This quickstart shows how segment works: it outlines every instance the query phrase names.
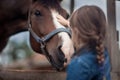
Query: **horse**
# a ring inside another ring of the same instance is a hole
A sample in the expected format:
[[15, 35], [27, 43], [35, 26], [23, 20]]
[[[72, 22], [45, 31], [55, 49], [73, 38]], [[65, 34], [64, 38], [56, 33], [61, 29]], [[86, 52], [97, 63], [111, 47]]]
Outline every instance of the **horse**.
[[63, 17], [67, 19], [69, 15], [68, 14], [64, 9], [60, 6], [61, 0], [10, 0], [12, 1], [6, 0], [1, 0], [0, 3], [0, 29], [0, 51], [2, 51], [4, 47], [5, 47], [10, 36], [12, 36], [12, 35], [23, 31], [27, 31], [27, 29], [30, 33], [30, 43], [33, 50], [38, 53], [45, 55], [47, 59], [48, 59], [52, 66], [59, 70], [63, 69], [64, 65], [64, 62], [67, 62], [67, 59], [70, 51], [72, 53], [74, 50], [71, 39], [71, 34], [69, 30], [65, 27], [60, 24], [57, 20], [56, 16], [59, 14], [63, 16]]

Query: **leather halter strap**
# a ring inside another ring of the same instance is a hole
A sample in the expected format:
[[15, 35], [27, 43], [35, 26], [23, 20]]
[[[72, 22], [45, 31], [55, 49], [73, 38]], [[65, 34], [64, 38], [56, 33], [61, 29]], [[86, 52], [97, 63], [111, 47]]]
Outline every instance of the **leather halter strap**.
[[[41, 47], [40, 45], [40, 50], [41, 48], [42, 52], [46, 57], [51, 64], [52, 66], [56, 68], [56, 70], [60, 71], [63, 67], [63, 65], [61, 69], [61, 65], [57, 64], [54, 59], [49, 53], [46, 48], [46, 45], [47, 43], [52, 37], [61, 32], [65, 32], [69, 34], [70, 38], [71, 37], [71, 33], [69, 29], [63, 28], [59, 28], [54, 30], [50, 33], [44, 37], [41, 38], [32, 30], [31, 25], [30, 23], [28, 29], [31, 34], [35, 40], [39, 43], [40, 43]], [[63, 60], [65, 63], [67, 61], [65, 57]]]
[[[43, 37], [42, 38], [37, 35], [32, 29], [31, 24], [31, 18], [30, 17], [31, 5], [29, 10], [28, 17], [28, 29], [31, 34], [36, 41], [41, 45], [40, 48], [42, 51], [42, 52], [46, 57], [51, 64], [52, 66], [56, 68], [56, 70], [60, 71], [63, 67], [63, 63], [62, 65], [56, 63], [54, 59], [49, 53], [46, 48], [46, 45], [47, 43], [52, 37], [61, 32], [65, 32], [69, 34], [70, 38], [71, 37], [71, 33], [70, 29], [64, 28], [58, 28], [54, 30], [47, 35]], [[66, 60], [67, 59], [63, 58], [63, 62], [66, 62]], [[60, 55], [60, 57], [61, 57], [61, 56]]]
[[69, 29], [63, 28], [58, 28], [52, 31], [52, 32], [45, 36], [41, 38], [32, 30], [31, 25], [30, 23], [28, 29], [36, 41], [41, 44], [41, 43], [45, 43], [49, 41], [52, 37], [61, 32], [65, 32], [69, 34], [70, 38], [71, 37], [71, 33]]

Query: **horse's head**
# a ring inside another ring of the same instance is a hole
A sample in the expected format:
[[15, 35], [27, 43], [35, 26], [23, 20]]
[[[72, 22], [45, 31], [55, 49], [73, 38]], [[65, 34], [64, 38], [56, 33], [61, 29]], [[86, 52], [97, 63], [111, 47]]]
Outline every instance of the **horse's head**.
[[64, 18], [68, 18], [68, 14], [60, 5], [61, 0], [36, 0], [32, 5], [30, 10], [29, 21], [30, 25], [29, 26], [29, 31], [31, 32], [30, 39], [31, 46], [33, 50], [39, 53], [46, 55], [46, 56], [53, 66], [57, 68], [58, 69], [62, 67], [63, 67], [64, 61], [65, 63], [65, 58], [69, 58], [68, 57], [71, 52], [72, 54], [74, 50], [73, 47], [72, 42], [71, 40], [69, 31], [57, 21], [56, 16], [59, 14], [63, 16]]

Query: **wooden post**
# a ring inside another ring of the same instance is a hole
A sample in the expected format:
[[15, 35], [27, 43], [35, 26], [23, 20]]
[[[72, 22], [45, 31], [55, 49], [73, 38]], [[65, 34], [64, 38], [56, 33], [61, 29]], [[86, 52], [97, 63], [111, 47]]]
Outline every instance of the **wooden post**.
[[71, 15], [74, 10], [74, 0], [71, 0], [70, 5], [70, 13]]
[[107, 31], [108, 29], [107, 38], [107, 42], [108, 46], [107, 44], [108, 48], [108, 49], [110, 53], [111, 62], [112, 66], [111, 74], [112, 80], [120, 80], [120, 53], [117, 41], [117, 37], [116, 22], [116, 7], [115, 0], [107, 0], [107, 14], [108, 22], [108, 26]]

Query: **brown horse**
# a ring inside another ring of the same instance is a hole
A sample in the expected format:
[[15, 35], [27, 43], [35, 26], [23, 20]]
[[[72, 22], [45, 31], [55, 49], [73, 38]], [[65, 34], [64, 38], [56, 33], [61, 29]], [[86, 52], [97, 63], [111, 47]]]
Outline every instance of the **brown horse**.
[[[56, 18], [57, 14], [59, 14], [63, 16], [65, 18], [69, 17], [67, 13], [60, 5], [61, 0], [22, 0], [1, 0], [0, 3], [0, 28], [1, 26], [0, 33], [0, 52], [4, 48], [6, 44], [8, 39], [10, 36], [19, 32], [26, 31], [28, 28], [30, 32], [30, 40], [31, 46], [33, 50], [46, 56], [53, 66], [54, 67], [57, 69], [62, 68], [66, 57], [68, 56], [70, 51], [73, 52], [73, 47], [72, 42], [69, 35], [69, 31], [65, 30], [67, 29], [59, 23], [58, 23]], [[29, 27], [27, 27], [27, 24], [29, 24]], [[28, 16], [29, 14], [29, 18]]]

